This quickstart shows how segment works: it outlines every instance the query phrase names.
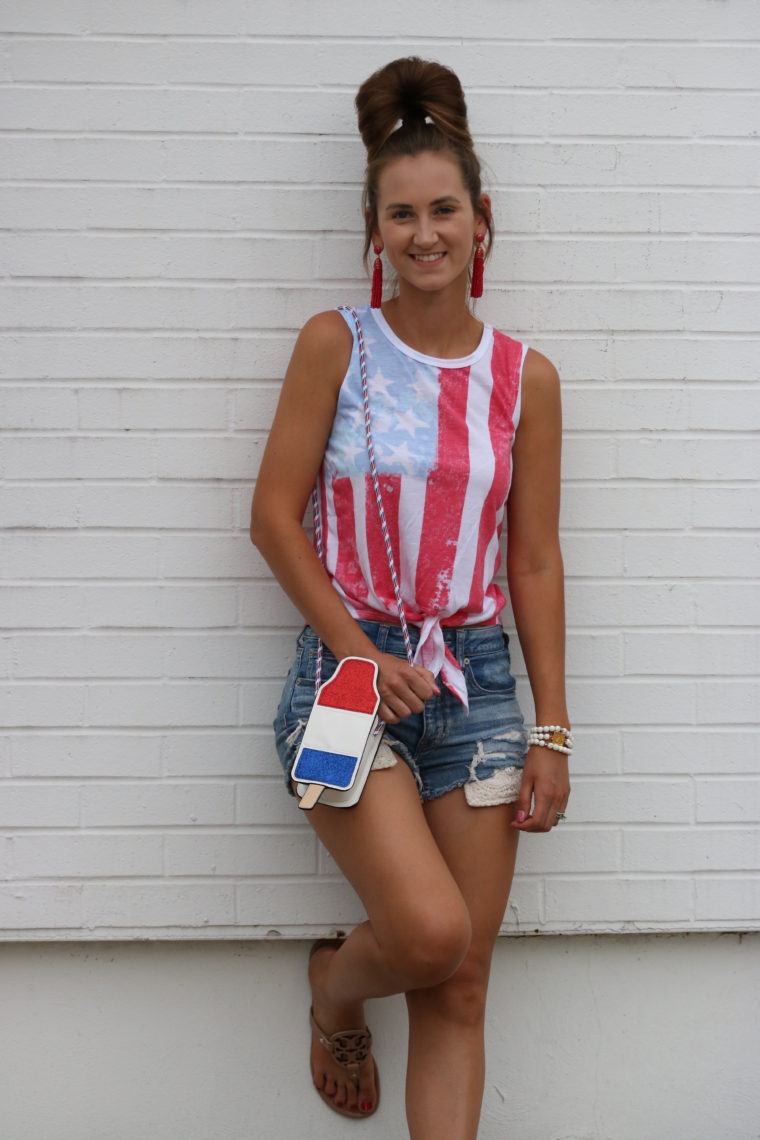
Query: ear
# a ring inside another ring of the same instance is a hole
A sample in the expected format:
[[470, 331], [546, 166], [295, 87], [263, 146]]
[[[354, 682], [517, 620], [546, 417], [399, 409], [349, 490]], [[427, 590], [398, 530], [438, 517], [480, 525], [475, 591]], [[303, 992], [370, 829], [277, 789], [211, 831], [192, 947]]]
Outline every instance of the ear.
[[475, 211], [476, 222], [485, 227], [492, 217], [491, 206], [491, 200], [489, 194], [482, 194], [478, 202], [478, 206]]

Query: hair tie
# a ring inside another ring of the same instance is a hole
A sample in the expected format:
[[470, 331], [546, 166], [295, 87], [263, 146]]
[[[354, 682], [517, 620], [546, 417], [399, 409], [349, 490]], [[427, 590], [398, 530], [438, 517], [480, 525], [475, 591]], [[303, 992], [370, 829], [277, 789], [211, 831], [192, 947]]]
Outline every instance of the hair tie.
[[421, 122], [425, 125], [434, 125], [433, 119], [427, 114], [423, 115], [415, 111], [407, 114], [405, 118], [399, 118], [390, 133], [392, 134], [403, 127], [409, 126], [415, 122]]

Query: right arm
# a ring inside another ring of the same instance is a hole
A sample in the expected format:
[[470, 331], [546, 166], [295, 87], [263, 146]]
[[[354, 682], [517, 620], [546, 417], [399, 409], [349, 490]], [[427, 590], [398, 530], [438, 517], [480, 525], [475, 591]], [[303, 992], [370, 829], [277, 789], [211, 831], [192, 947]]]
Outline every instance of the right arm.
[[251, 538], [271, 568], [277, 580], [310, 625], [338, 659], [351, 655], [371, 658], [379, 665], [378, 687], [381, 697], [379, 717], [392, 724], [413, 712], [422, 712], [423, 703], [436, 689], [431, 672], [379, 651], [347, 610], [330, 581], [304, 531], [302, 521], [323, 457], [334, 419], [340, 388], [350, 360], [353, 336], [338, 312], [324, 312], [310, 319], [299, 336], [284, 381], [278, 406], [261, 465], [251, 508]]

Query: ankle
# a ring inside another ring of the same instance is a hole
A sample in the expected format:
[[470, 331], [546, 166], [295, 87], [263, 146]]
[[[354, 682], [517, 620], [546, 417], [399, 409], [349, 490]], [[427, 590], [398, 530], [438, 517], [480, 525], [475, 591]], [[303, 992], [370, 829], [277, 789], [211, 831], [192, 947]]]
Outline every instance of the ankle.
[[364, 1024], [363, 1001], [353, 998], [346, 998], [339, 971], [337, 978], [335, 967], [338, 963], [334, 961], [339, 948], [324, 946], [314, 952], [309, 965], [309, 979], [312, 991], [312, 1003], [315, 1017], [326, 1032], [333, 1033], [342, 1028], [361, 1028]]

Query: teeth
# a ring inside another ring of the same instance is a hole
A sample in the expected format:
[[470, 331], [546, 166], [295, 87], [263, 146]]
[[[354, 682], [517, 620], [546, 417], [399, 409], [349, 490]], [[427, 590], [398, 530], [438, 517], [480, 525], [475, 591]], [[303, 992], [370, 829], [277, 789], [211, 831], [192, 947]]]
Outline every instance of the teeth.
[[428, 261], [438, 260], [444, 254], [440, 253], [434, 253], [430, 254], [422, 255], [418, 254], [413, 256], [415, 260], [428, 262]]

